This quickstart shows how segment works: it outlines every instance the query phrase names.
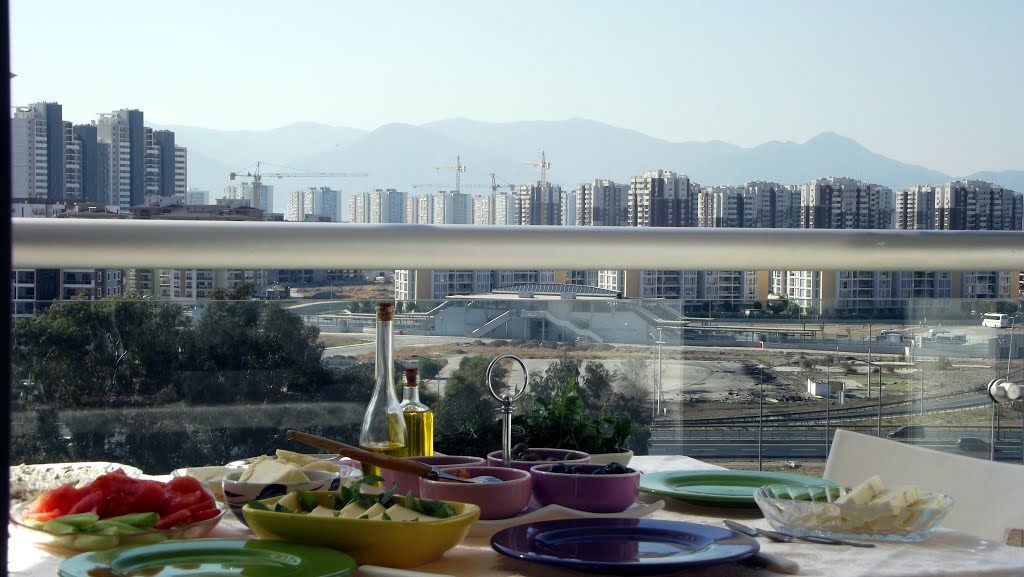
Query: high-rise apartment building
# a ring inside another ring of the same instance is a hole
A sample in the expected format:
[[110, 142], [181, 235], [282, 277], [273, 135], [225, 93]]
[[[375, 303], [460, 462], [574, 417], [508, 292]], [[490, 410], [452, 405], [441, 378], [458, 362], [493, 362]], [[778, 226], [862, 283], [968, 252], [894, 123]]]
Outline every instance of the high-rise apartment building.
[[576, 224], [580, 226], [626, 226], [628, 221], [629, 185], [618, 183], [606, 179], [596, 180], [577, 185], [576, 192]]
[[[898, 305], [894, 297], [894, 273], [889, 271], [772, 271], [770, 283], [772, 292], [785, 297], [805, 309], [834, 310], [856, 313], [891, 309]], [[893, 193], [887, 187], [850, 178], [830, 177], [815, 180], [800, 186], [801, 201], [800, 228], [837, 229], [892, 229], [893, 217]]]
[[432, 199], [432, 224], [469, 224], [473, 223], [472, 202], [471, 196], [461, 192], [449, 191], [442, 191], [429, 195]]
[[715, 227], [760, 228], [800, 228], [800, 191], [795, 187], [789, 187], [777, 183], [761, 181], [753, 181], [741, 186], [718, 186], [701, 188], [698, 197], [698, 226]]
[[562, 191], [560, 186], [545, 182], [538, 181], [533, 183], [518, 186], [515, 194], [516, 202], [517, 224], [524, 225], [564, 225], [562, 203]]
[[106, 191], [101, 188], [101, 167], [100, 144], [97, 137], [97, 126], [93, 124], [72, 126], [72, 136], [79, 155], [80, 169], [80, 198], [88, 202], [100, 204], [106, 202]]
[[143, 204], [146, 195], [147, 173], [147, 146], [143, 112], [139, 110], [130, 110], [124, 109], [101, 115], [97, 123], [97, 135], [98, 141], [107, 145], [101, 149], [102, 181], [105, 186], [104, 203], [118, 207], [121, 212], [130, 212], [130, 207]]
[[83, 145], [75, 136], [73, 123], [64, 121], [64, 161], [65, 185], [63, 199], [83, 199]]
[[340, 192], [327, 187], [310, 187], [302, 190], [294, 191], [290, 194], [288, 210], [286, 220], [290, 221], [299, 222], [310, 220], [337, 222], [341, 220]]
[[61, 104], [45, 102], [16, 108], [11, 122], [12, 154], [12, 199], [46, 199], [51, 201], [63, 199], [65, 195], [66, 172], [65, 167], [65, 130]]
[[815, 180], [801, 186], [801, 228], [818, 229], [888, 229], [893, 227], [893, 194], [891, 189], [883, 186], [843, 177], [830, 177]]
[[255, 197], [253, 184], [246, 182], [224, 187], [223, 198], [229, 200], [239, 200], [248, 201], [250, 206], [254, 208], [258, 208], [266, 214], [272, 213], [273, 202], [274, 186], [260, 183], [261, 191], [259, 202], [260, 206], [255, 206]]
[[[916, 186], [898, 192], [896, 198], [896, 228], [915, 230], [1021, 230], [1024, 216], [1024, 201], [1021, 194], [987, 182], [975, 180], [958, 180], [938, 186]], [[910, 306], [931, 301], [955, 299], [1014, 299], [1019, 290], [1019, 271], [971, 271], [943, 272], [909, 271], [896, 273], [896, 298]]]
[[371, 192], [358, 193], [350, 196], [348, 204], [348, 211], [349, 215], [348, 222], [353, 223], [394, 223], [415, 222], [407, 220], [407, 216], [409, 198], [407, 193], [391, 189], [377, 189]]
[[631, 178], [627, 208], [629, 226], [654, 227], [689, 227], [697, 225], [697, 194], [700, 188], [686, 176], [665, 170], [649, 171], [642, 176]]

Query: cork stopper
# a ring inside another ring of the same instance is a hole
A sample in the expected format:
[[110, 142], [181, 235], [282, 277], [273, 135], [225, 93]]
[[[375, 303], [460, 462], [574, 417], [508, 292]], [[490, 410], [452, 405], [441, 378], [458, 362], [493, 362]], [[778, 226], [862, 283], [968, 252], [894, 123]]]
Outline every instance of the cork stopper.
[[393, 303], [385, 302], [377, 303], [376, 320], [384, 322], [391, 321], [393, 320]]
[[406, 387], [417, 387], [417, 380], [418, 368], [404, 368], [404, 373], [406, 380]]

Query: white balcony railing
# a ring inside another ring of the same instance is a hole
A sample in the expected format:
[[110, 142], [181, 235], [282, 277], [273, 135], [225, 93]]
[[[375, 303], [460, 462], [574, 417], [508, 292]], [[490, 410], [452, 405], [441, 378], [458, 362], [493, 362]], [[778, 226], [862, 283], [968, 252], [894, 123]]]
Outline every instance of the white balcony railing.
[[154, 267], [168, 268], [453, 269], [577, 269], [664, 270], [677, 269], [716, 270], [1019, 270], [1024, 267], [1024, 231], [928, 231], [671, 228], [435, 225], [250, 222], [205, 222], [12, 218], [12, 263], [14, 268], [57, 268], [80, 267], [111, 268]]

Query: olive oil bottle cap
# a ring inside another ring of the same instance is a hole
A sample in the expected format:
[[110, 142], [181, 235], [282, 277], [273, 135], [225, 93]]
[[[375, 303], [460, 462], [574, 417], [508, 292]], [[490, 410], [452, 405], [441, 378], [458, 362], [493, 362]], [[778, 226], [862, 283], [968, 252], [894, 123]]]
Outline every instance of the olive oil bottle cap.
[[391, 321], [393, 320], [393, 303], [385, 302], [377, 303], [376, 320], [384, 322]]
[[406, 387], [417, 387], [417, 380], [418, 368], [404, 368], [404, 373], [406, 380]]

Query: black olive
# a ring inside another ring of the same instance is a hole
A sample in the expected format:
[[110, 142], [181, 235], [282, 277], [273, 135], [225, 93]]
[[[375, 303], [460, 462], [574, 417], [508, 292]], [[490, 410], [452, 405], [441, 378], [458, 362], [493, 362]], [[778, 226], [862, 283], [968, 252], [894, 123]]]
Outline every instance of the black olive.
[[555, 473], [566, 473], [567, 471], [565, 464], [560, 462], [552, 465], [549, 471]]

